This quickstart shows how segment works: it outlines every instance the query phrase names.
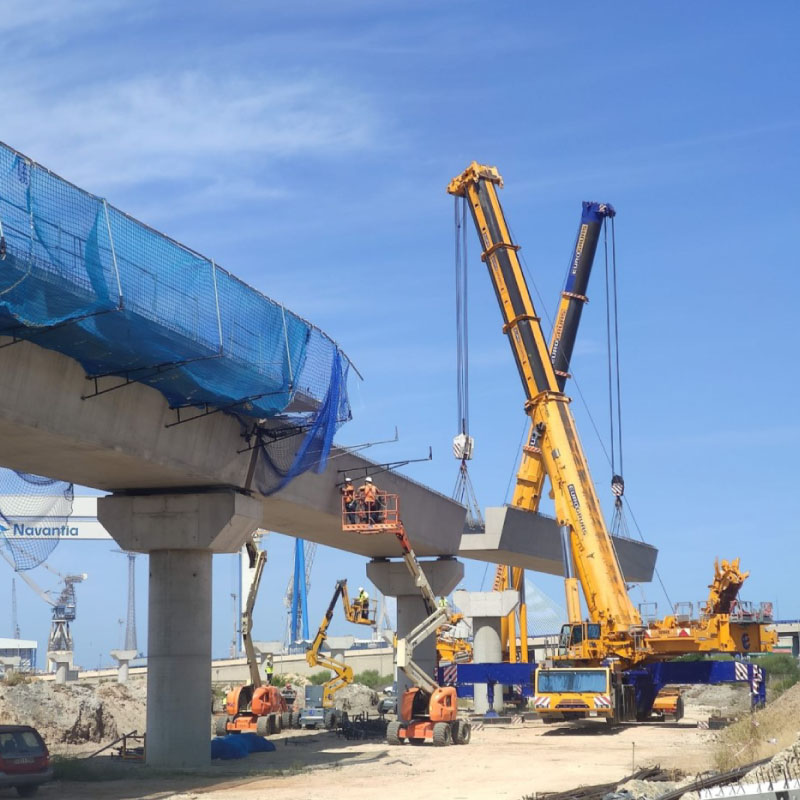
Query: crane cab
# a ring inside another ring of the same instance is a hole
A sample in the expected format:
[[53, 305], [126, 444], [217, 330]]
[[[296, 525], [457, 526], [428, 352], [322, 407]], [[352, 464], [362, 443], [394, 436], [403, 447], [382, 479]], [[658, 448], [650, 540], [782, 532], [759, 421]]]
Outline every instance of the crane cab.
[[559, 637], [558, 654], [559, 658], [582, 659], [599, 658], [602, 634], [600, 623], [580, 622], [578, 623], [569, 623], [562, 626]]

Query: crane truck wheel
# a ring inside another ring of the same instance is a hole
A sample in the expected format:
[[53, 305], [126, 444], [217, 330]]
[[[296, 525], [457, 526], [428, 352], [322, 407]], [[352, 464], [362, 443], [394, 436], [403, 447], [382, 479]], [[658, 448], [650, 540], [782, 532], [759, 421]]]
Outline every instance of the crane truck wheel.
[[275, 733], [281, 733], [283, 729], [282, 718], [282, 714], [276, 713], [274, 716], [274, 729]]
[[287, 729], [292, 727], [292, 721], [291, 712], [281, 712], [281, 723], [282, 729]]
[[404, 739], [399, 736], [400, 726], [401, 728], [400, 722], [396, 721], [391, 721], [387, 727], [387, 743], [390, 745], [400, 745], [404, 743]]
[[683, 697], [679, 695], [676, 705], [676, 712], [674, 718], [676, 722], [682, 719], [684, 715], [684, 704]]
[[456, 744], [464, 745], [468, 744], [471, 738], [471, 725], [465, 720], [459, 718], [456, 722], [456, 732], [454, 738]]
[[215, 734], [218, 736], [224, 736], [228, 733], [227, 729], [228, 719], [226, 715], [221, 717], [217, 717], [215, 721]]
[[263, 716], [257, 718], [256, 729], [257, 735], [264, 737], [271, 733], [269, 721], [269, 716]]
[[443, 722], [434, 723], [433, 734], [433, 745], [440, 747], [450, 745], [452, 742], [452, 735], [449, 723]]

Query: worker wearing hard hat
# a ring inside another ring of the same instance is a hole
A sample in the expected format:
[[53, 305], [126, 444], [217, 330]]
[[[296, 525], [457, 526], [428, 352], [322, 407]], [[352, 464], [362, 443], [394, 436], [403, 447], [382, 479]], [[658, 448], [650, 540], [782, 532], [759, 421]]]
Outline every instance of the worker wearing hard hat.
[[265, 660], [264, 669], [265, 677], [267, 685], [271, 685], [274, 671], [273, 658], [271, 654], [268, 654]]
[[357, 601], [360, 611], [360, 616], [364, 619], [369, 619], [369, 598], [368, 594], [363, 587], [359, 587], [359, 591]]
[[371, 477], [367, 476], [363, 485], [359, 489], [359, 499], [361, 503], [362, 511], [362, 522], [371, 525], [377, 522], [378, 497], [379, 493], [378, 487], [375, 485]]
[[346, 521], [348, 525], [354, 525], [358, 523], [357, 512], [357, 506], [354, 486], [348, 477], [344, 475], [344, 482], [340, 490], [342, 496], [343, 506], [345, 513]]

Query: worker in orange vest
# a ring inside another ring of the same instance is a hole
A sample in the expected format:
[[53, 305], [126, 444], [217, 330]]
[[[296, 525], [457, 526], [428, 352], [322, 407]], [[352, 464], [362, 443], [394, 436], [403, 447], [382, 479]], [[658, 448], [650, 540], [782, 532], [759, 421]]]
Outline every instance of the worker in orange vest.
[[359, 489], [359, 499], [361, 503], [362, 511], [362, 522], [372, 525], [377, 521], [377, 515], [376, 510], [378, 507], [378, 488], [374, 483], [371, 477], [365, 477], [365, 483]]
[[357, 505], [355, 497], [355, 490], [353, 485], [349, 478], [345, 476], [343, 485], [340, 490], [343, 500], [343, 505], [346, 512], [346, 516], [347, 524], [354, 525], [358, 523], [357, 512]]

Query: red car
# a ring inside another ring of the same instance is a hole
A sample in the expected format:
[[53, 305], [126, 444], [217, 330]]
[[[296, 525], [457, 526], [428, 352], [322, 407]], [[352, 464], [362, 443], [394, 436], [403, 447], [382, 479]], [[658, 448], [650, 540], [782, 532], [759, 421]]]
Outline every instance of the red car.
[[15, 787], [20, 797], [29, 797], [35, 794], [40, 784], [52, 779], [53, 771], [50, 762], [49, 752], [42, 738], [36, 730], [30, 726], [10, 725], [0, 725], [0, 788]]

